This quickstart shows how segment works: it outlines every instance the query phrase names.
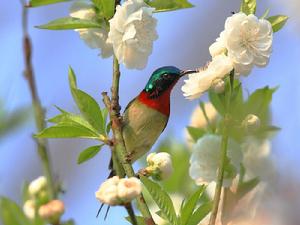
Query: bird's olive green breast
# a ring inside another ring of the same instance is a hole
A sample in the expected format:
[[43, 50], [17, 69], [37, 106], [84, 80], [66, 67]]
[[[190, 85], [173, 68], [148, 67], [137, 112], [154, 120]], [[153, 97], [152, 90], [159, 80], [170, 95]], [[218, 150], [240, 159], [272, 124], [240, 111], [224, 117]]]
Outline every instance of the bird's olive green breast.
[[161, 113], [156, 110], [149, 107], [139, 101], [135, 99], [135, 100], [130, 103], [129, 107], [125, 110], [124, 115], [124, 120], [123, 135], [127, 151], [132, 155], [132, 160], [135, 161], [151, 149], [152, 146], [160, 135], [164, 129], [168, 121], [168, 117]]

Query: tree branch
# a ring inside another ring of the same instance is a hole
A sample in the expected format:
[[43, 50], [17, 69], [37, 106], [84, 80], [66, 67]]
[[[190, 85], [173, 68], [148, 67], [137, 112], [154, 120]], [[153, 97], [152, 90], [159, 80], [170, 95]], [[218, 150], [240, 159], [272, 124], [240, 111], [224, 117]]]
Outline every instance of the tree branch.
[[[25, 66], [24, 75], [28, 83], [29, 88], [31, 95], [32, 102], [34, 113], [36, 127], [38, 132], [42, 131], [45, 127], [45, 118], [43, 109], [41, 103], [39, 99], [35, 81], [34, 72], [32, 64], [32, 47], [31, 42], [28, 31], [28, 16], [27, 9], [25, 6], [25, 0], [20, 0], [22, 7], [22, 18], [23, 40], [23, 50], [24, 54]], [[42, 165], [44, 174], [47, 180], [48, 184], [49, 194], [51, 199], [55, 198], [57, 194], [52, 175], [49, 157], [47, 150], [47, 141], [44, 139], [37, 139], [37, 148], [38, 152]]]
[[[122, 119], [120, 115], [119, 94], [120, 70], [118, 61], [114, 55], [113, 64], [113, 78], [111, 92], [112, 96], [110, 100], [106, 92], [102, 93], [104, 103], [108, 109], [110, 117], [112, 124], [112, 130], [114, 138], [113, 137], [114, 144], [113, 153], [113, 160], [114, 158], [114, 154], [116, 154], [118, 161], [122, 166], [127, 176], [131, 177], [135, 176], [135, 173], [130, 162], [126, 158], [127, 152], [122, 134]], [[138, 206], [141, 212], [145, 219], [146, 225], [155, 225], [150, 212], [144, 198], [142, 193], [137, 199]]]

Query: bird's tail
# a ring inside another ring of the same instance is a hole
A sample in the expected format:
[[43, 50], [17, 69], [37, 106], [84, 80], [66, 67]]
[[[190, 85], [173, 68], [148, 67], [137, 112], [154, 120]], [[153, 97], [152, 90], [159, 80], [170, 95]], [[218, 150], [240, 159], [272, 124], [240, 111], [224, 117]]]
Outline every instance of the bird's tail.
[[[114, 169], [113, 160], [111, 156], [110, 162], [108, 168], [110, 171], [109, 175], [108, 175], [107, 179], [111, 178], [116, 175], [117, 175], [115, 170]], [[97, 213], [96, 217], [98, 217], [104, 205], [104, 203], [102, 203]], [[109, 209], [110, 211], [110, 206], [108, 206], [105, 214], [104, 220], [106, 220], [106, 219], [108, 215]], [[123, 172], [120, 176], [120, 177], [124, 177], [125, 176], [125, 172], [123, 170]]]
[[[116, 173], [114, 169], [113, 168], [113, 161], [111, 157], [108, 169], [110, 170], [110, 172], [107, 178], [107, 179], [111, 178], [116, 175]], [[103, 207], [104, 207], [104, 203], [102, 203], [97, 213], [96, 217], [98, 217]], [[107, 218], [110, 207], [111, 206], [108, 206], [105, 214], [104, 220], [106, 220], [106, 218]]]

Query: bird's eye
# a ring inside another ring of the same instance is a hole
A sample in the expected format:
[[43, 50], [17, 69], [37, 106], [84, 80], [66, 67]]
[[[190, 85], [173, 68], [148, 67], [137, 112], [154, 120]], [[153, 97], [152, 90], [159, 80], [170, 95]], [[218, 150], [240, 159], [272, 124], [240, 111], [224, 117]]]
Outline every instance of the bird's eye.
[[170, 78], [170, 74], [167, 73], [162, 76], [166, 79], [169, 79]]

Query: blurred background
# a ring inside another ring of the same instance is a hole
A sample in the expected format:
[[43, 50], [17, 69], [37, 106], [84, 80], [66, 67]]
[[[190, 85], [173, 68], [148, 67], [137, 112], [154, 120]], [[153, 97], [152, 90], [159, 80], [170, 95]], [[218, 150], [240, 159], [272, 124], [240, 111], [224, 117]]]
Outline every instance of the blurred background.
[[[300, 86], [300, 0], [267, 0], [258, 2], [258, 15], [262, 15], [266, 9], [270, 7], [270, 15], [287, 14], [290, 18], [284, 29], [274, 35], [273, 53], [269, 66], [262, 69], [254, 69], [252, 74], [242, 80], [245, 89], [251, 91], [266, 85], [279, 87], [272, 100], [272, 123], [282, 128], [272, 141], [272, 152], [279, 175], [276, 183], [278, 193], [267, 204], [284, 217], [297, 217], [297, 211], [300, 207], [300, 199], [297, 188], [300, 182], [300, 138]], [[59, 106], [69, 111], [76, 111], [68, 86], [67, 72], [69, 64], [73, 67], [77, 75], [79, 87], [89, 93], [101, 103], [101, 91], [108, 91], [111, 83], [112, 59], [100, 59], [97, 50], [90, 50], [74, 31], [51, 31], [35, 29], [33, 26], [43, 24], [55, 18], [67, 16], [70, 3], [63, 3], [50, 6], [30, 9], [29, 14], [30, 29], [33, 45], [33, 61], [38, 89], [41, 101], [47, 112], [47, 119], [58, 113], [53, 105]], [[196, 68], [205, 64], [210, 59], [208, 48], [223, 29], [225, 19], [234, 11], [239, 11], [240, 0], [223, 1], [219, 0], [202, 1], [190, 0], [196, 7], [189, 9], [157, 14], [159, 39], [154, 43], [154, 50], [149, 60], [147, 68], [141, 71], [131, 70], [121, 67], [122, 74], [121, 85], [121, 103], [123, 110], [127, 103], [141, 91], [153, 70], [163, 65], [174, 65], [183, 69]], [[74, 218], [77, 224], [120, 224], [125, 223], [121, 216], [126, 214], [123, 208], [113, 208], [106, 222], [96, 216], [99, 205], [94, 196], [95, 191], [108, 174], [107, 167], [110, 155], [109, 150], [105, 148], [93, 159], [81, 165], [76, 164], [78, 153], [90, 144], [83, 140], [50, 140], [50, 153], [55, 175], [62, 180], [67, 191], [63, 197], [67, 209], [64, 218]], [[23, 107], [31, 106], [31, 99], [27, 84], [22, 73], [24, 66], [22, 48], [21, 8], [20, 1], [1, 0], [0, 5], [0, 102], [8, 114]], [[21, 201], [20, 189], [25, 180], [32, 180], [41, 174], [41, 166], [36, 151], [35, 143], [31, 136], [35, 131], [34, 121], [31, 117], [24, 125], [4, 136], [0, 136], [0, 195], [4, 195], [18, 202]], [[184, 130], [190, 119], [191, 113], [199, 102], [185, 100], [180, 89], [182, 80], [172, 93], [171, 115], [168, 127], [161, 138], [171, 135], [179, 141], [184, 141]], [[299, 225], [300, 221], [296, 219], [286, 225]]]

